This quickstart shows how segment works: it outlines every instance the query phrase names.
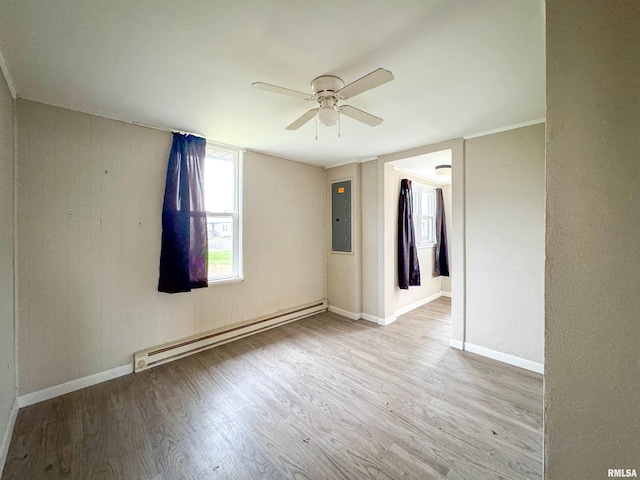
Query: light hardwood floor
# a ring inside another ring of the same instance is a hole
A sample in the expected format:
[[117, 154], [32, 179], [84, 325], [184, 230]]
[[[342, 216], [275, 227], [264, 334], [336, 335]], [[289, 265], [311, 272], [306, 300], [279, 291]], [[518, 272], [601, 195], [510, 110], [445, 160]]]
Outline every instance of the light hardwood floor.
[[231, 479], [289, 478], [302, 479], [535, 479], [542, 479], [542, 376], [449, 347], [450, 301], [444, 297], [405, 315], [386, 328], [364, 321], [352, 321], [327, 312], [137, 374], [129, 375], [22, 409], [19, 413], [2, 479]]

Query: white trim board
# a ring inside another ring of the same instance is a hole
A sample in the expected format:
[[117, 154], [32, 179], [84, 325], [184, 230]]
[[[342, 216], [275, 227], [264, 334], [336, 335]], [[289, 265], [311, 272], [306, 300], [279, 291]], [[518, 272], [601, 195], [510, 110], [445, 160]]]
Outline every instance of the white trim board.
[[[443, 186], [451, 185], [451, 180], [444, 182], [440, 182], [412, 171], [398, 167], [395, 165], [393, 165], [394, 170], [405, 174], [410, 175], [428, 184], [427, 186], [435, 188], [439, 188]], [[388, 162], [392, 164], [394, 162]]]
[[452, 297], [449, 292], [439, 292], [395, 311], [392, 315], [386, 318], [381, 318], [370, 314], [362, 313], [355, 313], [333, 306], [328, 306], [327, 310], [350, 319], [355, 320], [363, 319], [377, 324], [383, 326], [387, 326], [397, 320], [398, 317], [405, 314], [442, 296]]
[[482, 132], [480, 132], [464, 136], [463, 139], [466, 140], [489, 135], [503, 132], [515, 129], [547, 122], [546, 121], [546, 118], [541, 118], [533, 120], [498, 128]]
[[450, 339], [450, 347], [455, 348], [459, 350], [464, 350], [464, 342], [460, 341], [461, 340]]
[[327, 310], [333, 313], [343, 316], [352, 320], [358, 320], [361, 318], [362, 314], [361, 313], [357, 313], [351, 312], [331, 305], [327, 307]]
[[3, 470], [5, 465], [8, 452], [15, 424], [19, 409], [17, 399], [15, 399], [4, 434], [0, 443], [0, 476], [2, 476]]
[[380, 325], [383, 320], [376, 316], [364, 313], [361, 314], [361, 319], [375, 323]]
[[347, 165], [354, 163], [358, 164], [359, 163], [365, 163], [371, 161], [377, 160], [379, 158], [376, 156], [372, 157], [370, 157], [362, 159], [357, 159], [342, 161], [336, 162], [338, 163], [327, 165], [329, 166], [324, 166], [325, 170], [342, 166]]
[[441, 292], [437, 293], [413, 303], [395, 311], [394, 314], [397, 317], [405, 314], [417, 308], [433, 301], [442, 296]]
[[331, 312], [350, 319], [353, 320], [358, 320], [362, 319], [383, 326], [387, 326], [393, 322], [398, 318], [395, 314], [390, 316], [384, 319], [370, 314], [364, 313], [356, 313], [352, 312], [333, 306], [328, 306], [327, 310]]
[[544, 374], [544, 365], [540, 363], [535, 362], [508, 354], [465, 342], [463, 350], [489, 358], [521, 368], [541, 374]]
[[397, 320], [397, 315], [395, 314], [392, 315], [386, 318], [382, 319], [379, 318], [378, 323], [379, 325], [383, 326], [387, 326]]
[[132, 373], [133, 373], [133, 363], [125, 365], [70, 381], [65, 383], [46, 388], [38, 391], [19, 396], [17, 399], [17, 405], [21, 408], [28, 406], [84, 388], [91, 386]]

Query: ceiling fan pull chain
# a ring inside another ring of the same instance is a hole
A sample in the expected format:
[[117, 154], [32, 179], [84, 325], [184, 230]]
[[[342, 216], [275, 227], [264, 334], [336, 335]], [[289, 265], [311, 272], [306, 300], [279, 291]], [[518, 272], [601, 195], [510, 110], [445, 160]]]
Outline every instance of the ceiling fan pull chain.
[[338, 110], [338, 138], [341, 138], [341, 121], [340, 110]]
[[318, 139], [318, 119], [316, 114], [315, 130], [316, 128], [315, 137], [316, 142]]

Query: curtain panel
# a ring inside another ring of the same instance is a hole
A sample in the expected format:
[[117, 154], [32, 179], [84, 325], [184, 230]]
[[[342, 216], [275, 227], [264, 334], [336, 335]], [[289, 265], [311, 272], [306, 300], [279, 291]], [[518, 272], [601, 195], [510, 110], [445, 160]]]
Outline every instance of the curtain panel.
[[436, 244], [434, 250], [434, 269], [433, 276], [449, 276], [448, 242], [447, 240], [446, 221], [444, 205], [443, 192], [441, 188], [436, 188]]
[[162, 215], [162, 241], [160, 261], [158, 291], [166, 293], [188, 292], [195, 288], [207, 287], [208, 252], [206, 214], [204, 203], [204, 165], [206, 146], [206, 139], [197, 136], [174, 133], [172, 147], [169, 158]]
[[417, 250], [415, 242], [415, 235], [413, 219], [413, 202], [411, 181], [407, 179], [402, 179], [400, 189], [398, 215], [398, 280], [400, 289], [407, 289], [411, 286], [420, 286], [420, 271]]

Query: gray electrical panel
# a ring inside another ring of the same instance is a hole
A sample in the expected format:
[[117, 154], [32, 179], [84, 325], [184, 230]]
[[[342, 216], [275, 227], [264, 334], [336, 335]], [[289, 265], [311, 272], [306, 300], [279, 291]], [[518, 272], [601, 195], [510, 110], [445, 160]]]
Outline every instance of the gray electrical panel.
[[352, 235], [351, 220], [351, 180], [331, 183], [332, 224], [332, 251], [341, 252], [352, 252], [352, 244], [351, 239]]

